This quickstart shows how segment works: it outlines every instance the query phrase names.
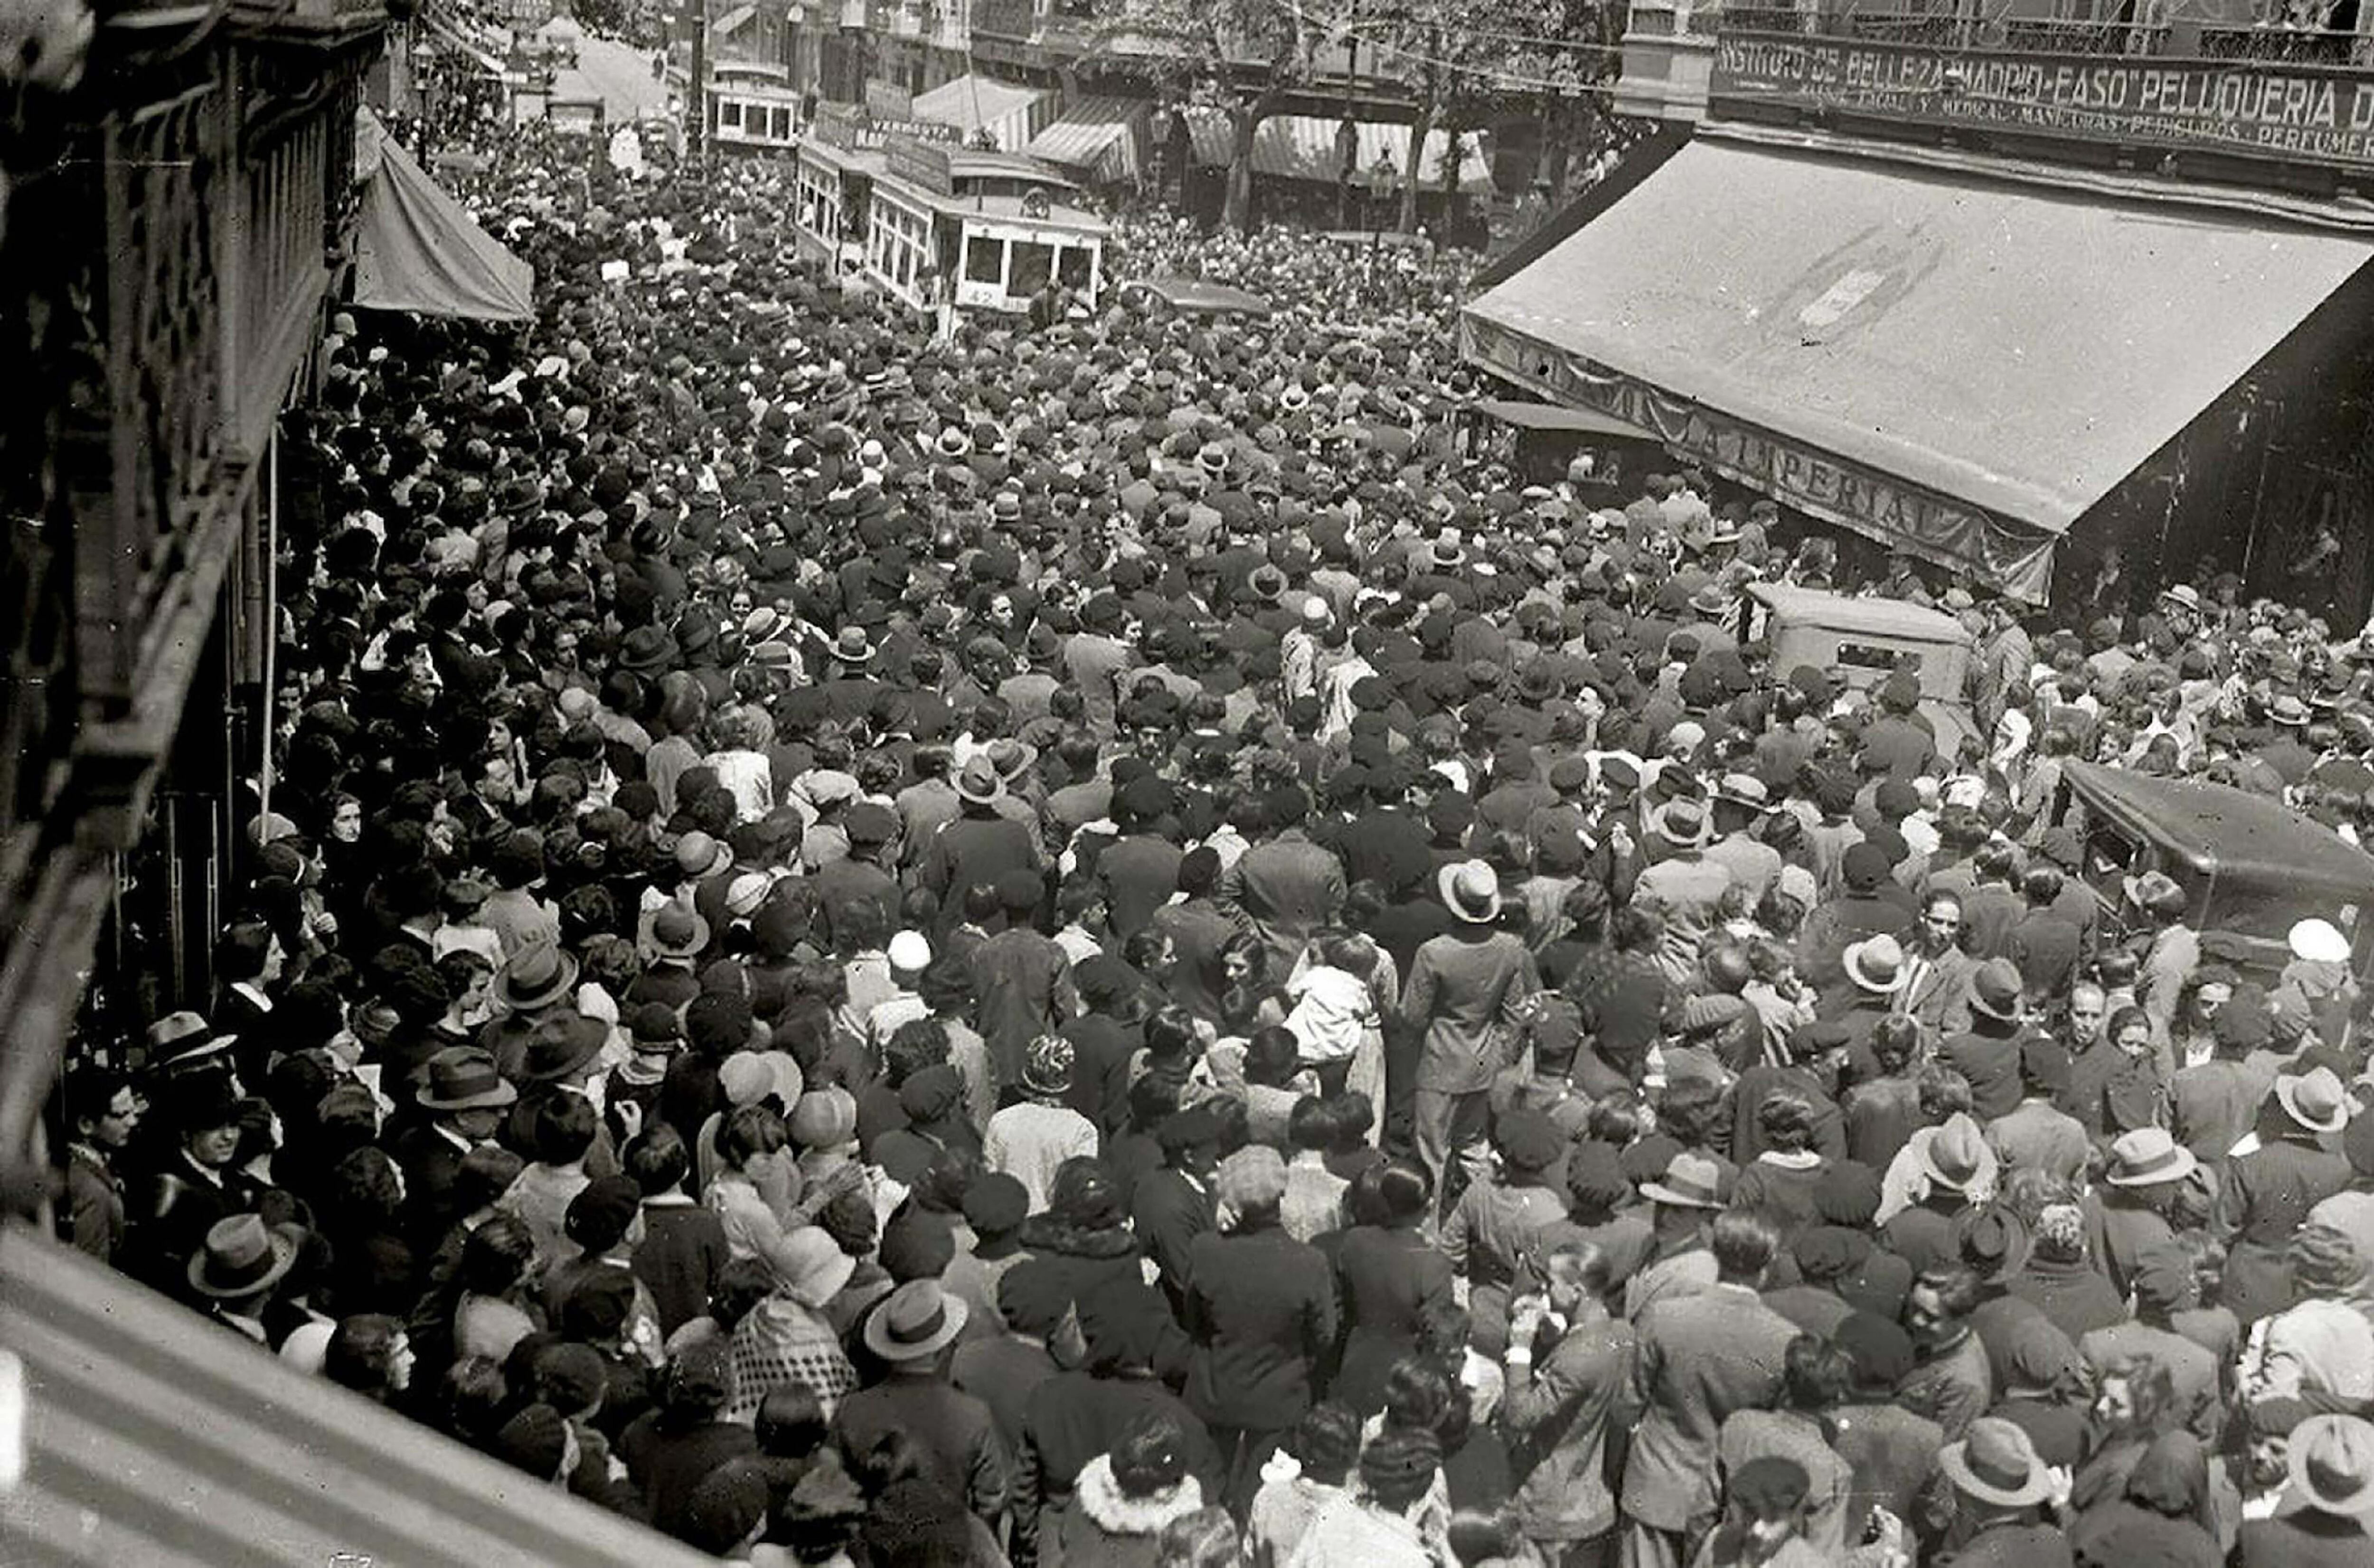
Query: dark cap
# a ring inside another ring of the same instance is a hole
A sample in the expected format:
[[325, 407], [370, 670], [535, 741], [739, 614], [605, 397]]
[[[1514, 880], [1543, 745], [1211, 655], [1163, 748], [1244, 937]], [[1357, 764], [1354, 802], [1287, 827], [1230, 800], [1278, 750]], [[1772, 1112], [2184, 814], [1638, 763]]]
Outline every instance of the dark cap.
[[637, 1182], [622, 1175], [594, 1178], [568, 1203], [563, 1226], [567, 1237], [590, 1253], [603, 1252], [615, 1246], [627, 1235], [641, 1208], [641, 1191]]
[[962, 1201], [962, 1211], [967, 1223], [978, 1234], [999, 1235], [1017, 1230], [1028, 1216], [1029, 1197], [1024, 1183], [1005, 1173], [989, 1173], [975, 1180], [966, 1190]]

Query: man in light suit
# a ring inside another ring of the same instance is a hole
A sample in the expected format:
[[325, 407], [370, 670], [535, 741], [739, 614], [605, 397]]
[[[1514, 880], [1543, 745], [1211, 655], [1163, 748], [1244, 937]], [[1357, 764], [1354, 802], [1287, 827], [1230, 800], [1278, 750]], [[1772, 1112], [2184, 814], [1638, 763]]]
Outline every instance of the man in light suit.
[[1639, 1411], [1620, 1497], [1624, 1526], [1619, 1555], [1623, 1568], [1678, 1568], [1719, 1516], [1716, 1440], [1725, 1419], [1735, 1410], [1772, 1407], [1781, 1387], [1786, 1347], [1802, 1330], [1764, 1305], [1757, 1293], [1778, 1250], [1778, 1233], [1763, 1216], [1729, 1210], [1714, 1220], [1710, 1239], [1718, 1271], [1717, 1282], [1704, 1292], [1651, 1302], [1638, 1318], [1629, 1403]]

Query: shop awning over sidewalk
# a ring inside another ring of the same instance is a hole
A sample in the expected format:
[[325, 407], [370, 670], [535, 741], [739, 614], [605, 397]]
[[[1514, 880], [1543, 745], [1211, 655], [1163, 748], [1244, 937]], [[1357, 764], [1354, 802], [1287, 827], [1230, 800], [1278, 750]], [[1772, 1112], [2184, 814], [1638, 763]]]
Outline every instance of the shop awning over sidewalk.
[[0, 1510], [0, 1561], [53, 1565], [280, 1568], [405, 1564], [405, 1568], [494, 1568], [494, 1564], [558, 1563], [620, 1568], [690, 1568], [711, 1560], [289, 1365], [239, 1335], [22, 1226], [11, 1224], [0, 1237], [0, 1340], [21, 1379], [25, 1472]]
[[[1252, 160], [1255, 174], [1334, 184], [1341, 176], [1340, 121], [1319, 116], [1279, 114], [1263, 119], [1255, 129]], [[1366, 180], [1382, 158], [1398, 172], [1407, 166], [1411, 125], [1357, 121], [1357, 178]], [[1204, 167], [1226, 169], [1231, 159], [1231, 130], [1228, 115], [1216, 110], [1191, 107], [1186, 115], [1195, 160]], [[1470, 131], [1459, 136], [1459, 189], [1466, 194], [1488, 196], [1495, 193], [1489, 152], [1482, 133]], [[1454, 143], [1449, 131], [1438, 129], [1428, 134], [1420, 166], [1422, 192], [1434, 193], [1442, 189], [1443, 165]]]
[[2054, 541], [2265, 356], [2374, 253], [2374, 241], [2205, 209], [2067, 195], [2023, 185], [1703, 139], [1687, 146], [1607, 211], [1467, 307], [1463, 325], [1469, 357], [1533, 391], [1639, 423], [1711, 467], [1802, 509], [2036, 599], [2044, 596]]
[[358, 135], [378, 137], [378, 167], [363, 194], [357, 236], [354, 304], [359, 307], [484, 321], [530, 321], [535, 316], [534, 269], [493, 238], [397, 144], [379, 133], [376, 122], [366, 117], [358, 125]]
[[915, 97], [911, 107], [913, 119], [956, 126], [968, 144], [978, 131], [987, 130], [1001, 151], [1020, 152], [1054, 118], [1055, 95], [1043, 89], [1005, 82], [977, 74], [967, 74]]
[[1083, 98], [1067, 108], [1060, 117], [1031, 139], [1026, 150], [1032, 156], [1073, 169], [1085, 170], [1099, 181], [1118, 181], [1135, 178], [1139, 165], [1139, 147], [1152, 107], [1147, 99], [1113, 96]]

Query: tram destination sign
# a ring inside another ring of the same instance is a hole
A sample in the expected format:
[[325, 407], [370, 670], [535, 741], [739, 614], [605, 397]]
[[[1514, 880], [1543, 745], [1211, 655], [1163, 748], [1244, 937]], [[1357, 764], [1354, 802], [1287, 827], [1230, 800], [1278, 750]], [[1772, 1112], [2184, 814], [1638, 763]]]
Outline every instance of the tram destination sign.
[[1726, 30], [1719, 40], [1710, 94], [1714, 111], [1780, 108], [1866, 115], [1948, 127], [1994, 129], [2077, 140], [2252, 155], [2374, 172], [2374, 79], [2339, 72], [2194, 60], [2138, 59], [1944, 50], [1933, 47]]

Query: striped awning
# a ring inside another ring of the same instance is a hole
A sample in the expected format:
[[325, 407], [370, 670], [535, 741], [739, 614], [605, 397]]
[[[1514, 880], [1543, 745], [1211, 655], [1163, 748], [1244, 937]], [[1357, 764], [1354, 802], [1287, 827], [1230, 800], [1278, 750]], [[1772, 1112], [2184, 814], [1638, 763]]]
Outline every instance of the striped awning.
[[[1342, 172], [1336, 138], [1341, 121], [1308, 115], [1273, 115], [1259, 123], [1254, 135], [1252, 167], [1256, 174], [1334, 184]], [[1357, 171], [1362, 179], [1384, 158], [1398, 171], [1406, 168], [1411, 126], [1357, 121]], [[1226, 168], [1231, 161], [1231, 129], [1225, 112], [1199, 106], [1185, 111], [1195, 162], [1208, 168]], [[1484, 133], [1471, 131], [1460, 135], [1459, 187], [1463, 193], [1489, 197], [1496, 193]], [[1422, 189], [1430, 192], [1441, 190], [1443, 164], [1453, 143], [1450, 133], [1439, 129], [1428, 133], [1420, 167]]]
[[1027, 150], [1035, 157], [1070, 168], [1087, 170], [1096, 180], [1111, 182], [1134, 179], [1142, 163], [1141, 148], [1152, 106], [1147, 99], [1115, 96], [1099, 96], [1077, 100], [1030, 142]]
[[965, 141], [970, 142], [976, 133], [986, 129], [1001, 151], [1020, 152], [1054, 116], [1056, 97], [1048, 90], [1002, 81], [977, 74], [967, 74], [913, 98], [911, 107], [912, 118], [956, 126]]
[[564, 1563], [589, 1568], [694, 1568], [715, 1561], [491, 1459], [327, 1382], [300, 1372], [238, 1335], [20, 1224], [0, 1233], [0, 1343], [21, 1379], [24, 1475], [0, 1504], [0, 1562], [95, 1568], [328, 1568], [404, 1564], [405, 1568], [496, 1568], [497, 1564]]

